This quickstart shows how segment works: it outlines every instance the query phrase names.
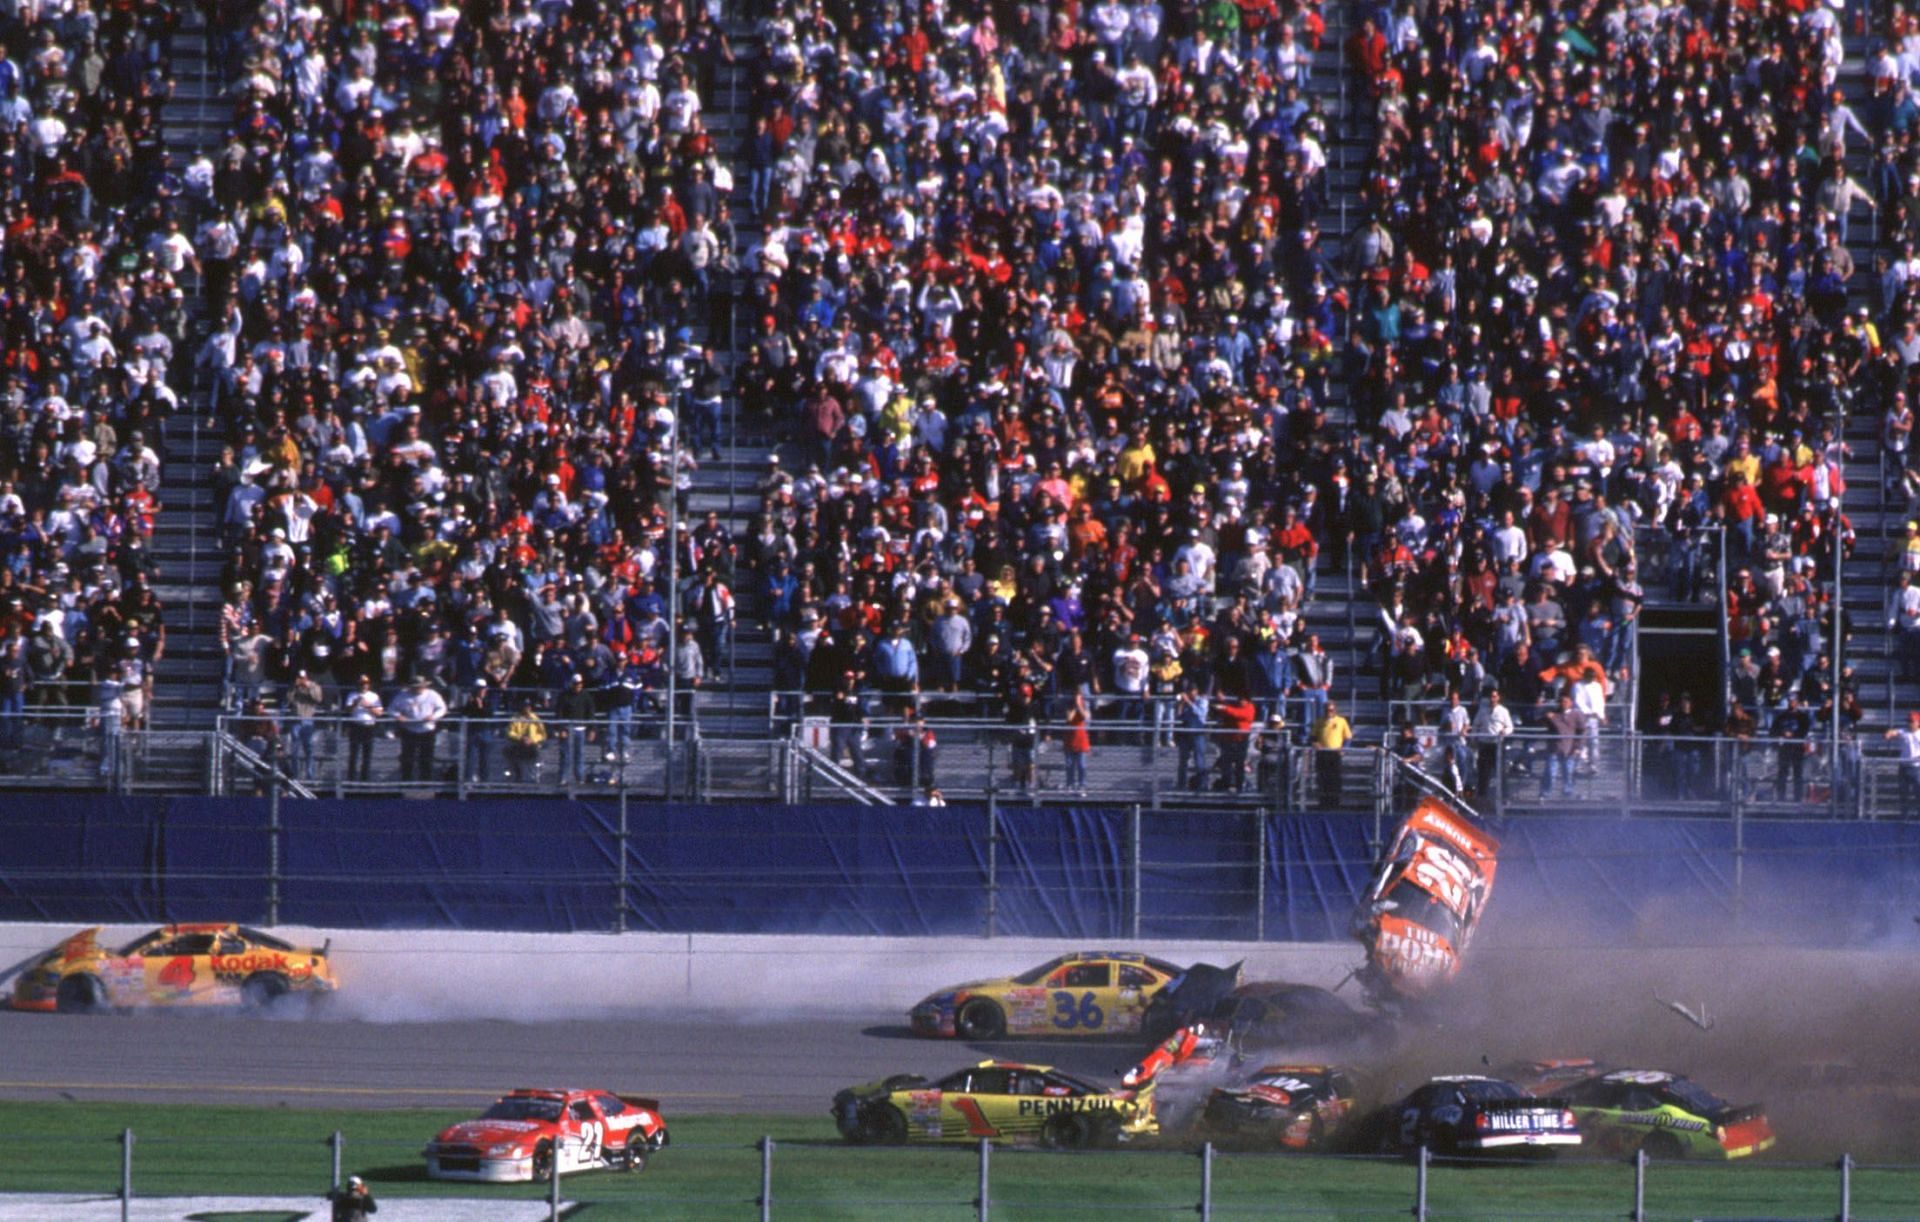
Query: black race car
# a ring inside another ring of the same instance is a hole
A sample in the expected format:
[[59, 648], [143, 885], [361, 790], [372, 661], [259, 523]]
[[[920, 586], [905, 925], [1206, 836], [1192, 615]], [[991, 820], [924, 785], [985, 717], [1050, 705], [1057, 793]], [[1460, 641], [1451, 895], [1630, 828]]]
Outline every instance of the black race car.
[[1207, 1102], [1202, 1121], [1208, 1131], [1228, 1139], [1252, 1140], [1293, 1150], [1316, 1150], [1328, 1147], [1337, 1136], [1352, 1108], [1356, 1092], [1350, 1071], [1338, 1066], [1274, 1064], [1261, 1067], [1237, 1086], [1214, 1088]]
[[1355, 1009], [1326, 989], [1298, 983], [1268, 982], [1234, 985], [1224, 977], [1227, 972], [1237, 981], [1238, 965], [1230, 969], [1208, 968], [1212, 975], [1196, 976], [1205, 965], [1196, 965], [1181, 982], [1159, 993], [1148, 1006], [1142, 1029], [1152, 1038], [1165, 1038], [1174, 1031], [1198, 1021], [1241, 1048], [1383, 1049], [1391, 1040], [1391, 1027], [1383, 1017]]
[[1410, 1153], [1424, 1146], [1434, 1155], [1546, 1153], [1580, 1145], [1582, 1140], [1575, 1115], [1562, 1099], [1534, 1097], [1510, 1081], [1478, 1076], [1448, 1076], [1433, 1079], [1398, 1102], [1377, 1110], [1356, 1128], [1349, 1143], [1355, 1150]]

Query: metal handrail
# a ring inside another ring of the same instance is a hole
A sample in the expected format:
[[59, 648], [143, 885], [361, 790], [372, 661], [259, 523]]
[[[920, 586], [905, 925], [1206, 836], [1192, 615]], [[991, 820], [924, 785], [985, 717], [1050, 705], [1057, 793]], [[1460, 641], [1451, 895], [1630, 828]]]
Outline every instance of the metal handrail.
[[319, 795], [303, 783], [286, 772], [278, 763], [268, 760], [237, 739], [223, 731], [216, 731], [218, 745], [257, 773], [270, 778], [292, 796], [304, 799], [317, 799]]

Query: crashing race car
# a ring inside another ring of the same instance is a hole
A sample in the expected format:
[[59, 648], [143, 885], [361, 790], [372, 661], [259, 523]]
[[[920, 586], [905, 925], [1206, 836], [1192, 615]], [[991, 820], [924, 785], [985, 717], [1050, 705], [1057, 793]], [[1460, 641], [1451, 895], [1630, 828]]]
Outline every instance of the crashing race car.
[[1660, 1160], [1691, 1158], [1734, 1159], [1749, 1156], [1774, 1146], [1776, 1138], [1760, 1106], [1732, 1106], [1685, 1077], [1658, 1071], [1622, 1070], [1595, 1075], [1562, 1091], [1590, 1144], [1609, 1154], [1629, 1154], [1639, 1149]]
[[1536, 1098], [1509, 1081], [1477, 1076], [1436, 1077], [1398, 1102], [1377, 1110], [1356, 1128], [1351, 1144], [1355, 1150], [1410, 1153], [1423, 1146], [1436, 1155], [1447, 1156], [1490, 1152], [1551, 1154], [1583, 1142], [1575, 1114], [1563, 1100]]
[[1558, 1094], [1567, 1088], [1609, 1071], [1607, 1067], [1594, 1058], [1555, 1058], [1511, 1064], [1496, 1071], [1499, 1077], [1513, 1082], [1529, 1093], [1538, 1096]]
[[1253, 1139], [1291, 1150], [1321, 1150], [1335, 1142], [1354, 1104], [1356, 1092], [1351, 1072], [1338, 1066], [1276, 1064], [1260, 1068], [1237, 1087], [1215, 1087], [1206, 1105], [1202, 1122], [1210, 1132], [1231, 1138]]
[[1357, 975], [1368, 996], [1383, 1007], [1423, 997], [1456, 977], [1492, 890], [1500, 842], [1472, 818], [1436, 797], [1426, 796], [1402, 823], [1364, 899], [1354, 913], [1353, 934], [1367, 950], [1367, 961]]
[[602, 1091], [520, 1089], [500, 1098], [480, 1118], [456, 1124], [440, 1132], [424, 1151], [428, 1175], [432, 1179], [483, 1182], [547, 1181], [552, 1175], [606, 1168], [628, 1171], [642, 1171], [651, 1155], [668, 1144], [669, 1134], [657, 1100]]
[[[1292, 982], [1257, 982], [1220, 987], [1221, 975], [1203, 978], [1197, 975], [1206, 965], [1196, 965], [1185, 981], [1154, 998], [1143, 1025], [1149, 1036], [1204, 1022], [1209, 1031], [1241, 1048], [1381, 1049], [1392, 1040], [1392, 1025], [1382, 1016], [1357, 1010], [1326, 989]], [[1238, 965], [1231, 969], [1208, 969], [1215, 973], [1238, 972]], [[1188, 982], [1205, 979], [1204, 987], [1196, 988]]]
[[913, 1007], [908, 1016], [915, 1035], [989, 1041], [1011, 1034], [1077, 1036], [1137, 1033], [1150, 999], [1183, 971], [1171, 963], [1139, 954], [1119, 952], [1087, 952], [1061, 956], [1018, 975], [962, 985], [932, 994]]
[[83, 930], [60, 943], [22, 971], [10, 1000], [12, 1009], [88, 1013], [145, 1006], [225, 1006], [270, 1007], [291, 997], [314, 998], [331, 994], [338, 986], [329, 957], [329, 946], [301, 948], [257, 930], [236, 924], [180, 924], [158, 928], [117, 949], [101, 946], [98, 927]]
[[986, 1060], [931, 1083], [919, 1075], [897, 1075], [840, 1091], [834, 1098], [831, 1111], [841, 1135], [857, 1145], [1035, 1139], [1049, 1148], [1105, 1147], [1158, 1132], [1151, 1090], [1108, 1090], [1044, 1066]]

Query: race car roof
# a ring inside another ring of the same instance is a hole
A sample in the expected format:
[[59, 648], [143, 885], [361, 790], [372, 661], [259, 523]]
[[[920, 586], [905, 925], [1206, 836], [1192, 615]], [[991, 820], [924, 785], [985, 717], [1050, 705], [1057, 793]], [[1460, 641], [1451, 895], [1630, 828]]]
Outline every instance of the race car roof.
[[972, 1067], [982, 1069], [993, 1068], [1047, 1073], [1052, 1071], [1052, 1066], [1013, 1061], [993, 1059], [988, 1059], [977, 1063]]
[[1610, 1072], [1600, 1076], [1602, 1081], [1621, 1082], [1639, 1084], [1654, 1084], [1674, 1081], [1680, 1076], [1666, 1071], [1636, 1070], [1629, 1069]]

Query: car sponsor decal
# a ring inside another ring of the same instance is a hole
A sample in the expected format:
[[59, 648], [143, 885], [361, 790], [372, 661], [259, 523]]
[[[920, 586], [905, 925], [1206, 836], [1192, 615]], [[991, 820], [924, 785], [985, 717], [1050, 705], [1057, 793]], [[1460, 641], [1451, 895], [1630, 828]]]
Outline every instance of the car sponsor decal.
[[940, 1091], [908, 1091], [909, 1114], [908, 1118], [911, 1126], [920, 1130], [927, 1136], [934, 1139], [940, 1138], [942, 1132], [940, 1104], [942, 1096]]
[[1063, 1099], [1021, 1098], [1018, 1103], [1018, 1115], [1023, 1116], [1048, 1116], [1058, 1113], [1100, 1110], [1116, 1110], [1116, 1101], [1105, 1097], [1080, 1097]]
[[1705, 1131], [1707, 1127], [1706, 1123], [1697, 1119], [1685, 1118], [1657, 1112], [1623, 1112], [1616, 1117], [1616, 1121], [1621, 1124], [1665, 1128], [1689, 1132]]

